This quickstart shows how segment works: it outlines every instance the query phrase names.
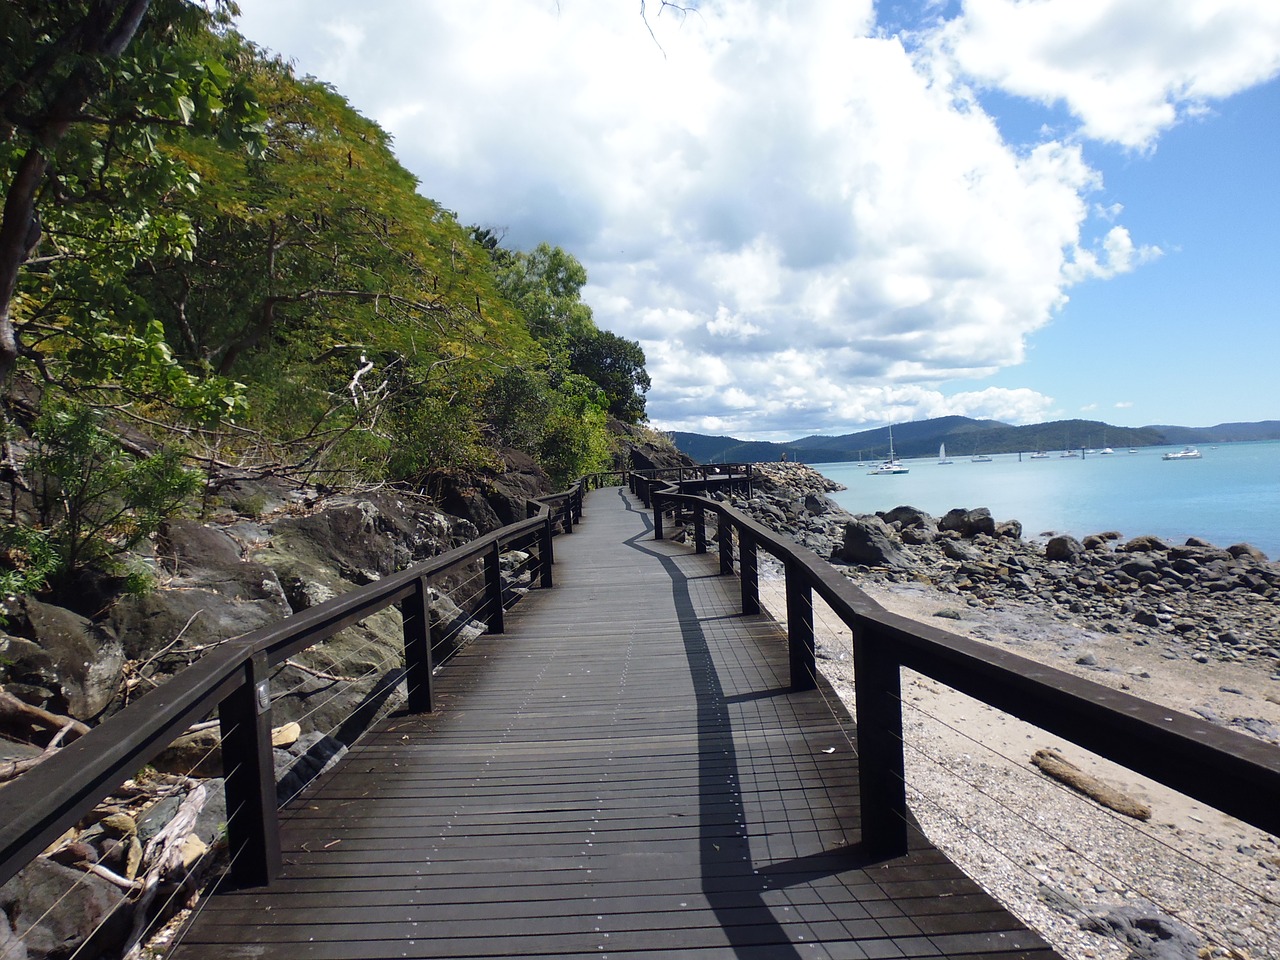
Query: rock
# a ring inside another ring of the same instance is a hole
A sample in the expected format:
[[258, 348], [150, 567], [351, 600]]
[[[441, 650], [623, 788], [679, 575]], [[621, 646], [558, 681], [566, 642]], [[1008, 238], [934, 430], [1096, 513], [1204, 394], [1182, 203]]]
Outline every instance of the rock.
[[1151, 906], [1138, 906], [1124, 905], [1113, 908], [1104, 914], [1091, 915], [1079, 921], [1082, 929], [1115, 938], [1131, 948], [1130, 960], [1197, 960], [1200, 956], [1201, 941], [1190, 929]]
[[113, 609], [108, 621], [116, 633], [124, 639], [124, 652], [130, 659], [147, 660], [168, 649], [156, 664], [162, 672], [171, 672], [192, 662], [196, 657], [181, 651], [240, 635], [288, 616], [291, 611], [282, 593], [257, 600], [238, 600], [207, 589], [156, 590], [146, 595], [123, 598]]
[[867, 516], [854, 519], [845, 524], [842, 544], [832, 557], [844, 562], [875, 566], [906, 568], [911, 565], [911, 559], [902, 546], [893, 539], [890, 529], [879, 517]]
[[897, 524], [904, 528], [928, 523], [937, 527], [931, 516], [918, 508], [902, 505], [877, 515], [888, 524]]
[[119, 692], [124, 660], [124, 650], [115, 631], [68, 610], [26, 597], [21, 600], [21, 611], [29, 630], [31, 639], [49, 658], [57, 697], [51, 707], [57, 712], [64, 712], [80, 720], [94, 719], [103, 713]]
[[[129, 912], [125, 903], [127, 894], [101, 878], [38, 857], [0, 889], [0, 926], [12, 928], [10, 918], [20, 911], [25, 921], [32, 924], [21, 937], [28, 958], [69, 957], [79, 949], [84, 956], [110, 955], [119, 946], [129, 929]], [[0, 933], [0, 944], [6, 936]]]
[[1045, 558], [1054, 561], [1073, 561], [1085, 551], [1083, 545], [1073, 537], [1066, 535], [1059, 535], [1050, 539], [1045, 546]]
[[1007, 520], [997, 524], [995, 530], [995, 534], [998, 538], [1013, 540], [1021, 540], [1023, 533], [1023, 526], [1020, 521], [1014, 520]]
[[957, 508], [950, 511], [939, 520], [938, 525], [940, 530], [953, 530], [966, 538], [972, 538], [982, 533], [994, 536], [996, 531], [995, 524], [988, 507], [970, 509]]
[[1128, 553], [1139, 552], [1166, 552], [1170, 549], [1170, 545], [1159, 537], [1144, 535], [1133, 538], [1116, 548], [1120, 551]]
[[1267, 562], [1268, 558], [1264, 552], [1247, 543], [1240, 543], [1227, 547], [1227, 553], [1236, 558], [1245, 558], [1260, 562]]
[[953, 560], [973, 563], [980, 560], [984, 555], [982, 551], [963, 541], [948, 539], [939, 540], [939, 546], [943, 555]]

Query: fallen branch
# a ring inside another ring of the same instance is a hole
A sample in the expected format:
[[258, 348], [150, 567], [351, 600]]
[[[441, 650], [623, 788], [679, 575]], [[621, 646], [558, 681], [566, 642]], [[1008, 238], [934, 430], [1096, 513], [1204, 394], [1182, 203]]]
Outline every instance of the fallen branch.
[[90, 728], [85, 724], [73, 718], [52, 713], [41, 708], [26, 703], [4, 690], [0, 690], [0, 722], [12, 724], [23, 723], [34, 726], [46, 731], [56, 733], [67, 727], [78, 736], [87, 734]]
[[332, 682], [356, 682], [362, 678], [354, 677], [335, 675], [307, 666], [293, 659], [287, 659], [285, 664], [320, 679]]
[[72, 731], [72, 721], [63, 726], [39, 755], [26, 759], [10, 761], [0, 764], [0, 782], [5, 782], [13, 779], [47, 759], [59, 750], [66, 734]]
[[1145, 822], [1151, 818], [1152, 812], [1150, 807], [1078, 768], [1059, 753], [1051, 749], [1040, 749], [1032, 756], [1031, 762], [1045, 774], [1114, 811]]

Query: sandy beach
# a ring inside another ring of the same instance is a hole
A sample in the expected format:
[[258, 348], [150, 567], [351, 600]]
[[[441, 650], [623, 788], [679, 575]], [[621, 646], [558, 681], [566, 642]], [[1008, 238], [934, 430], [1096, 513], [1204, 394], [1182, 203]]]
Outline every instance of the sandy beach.
[[[1280, 957], [1280, 843], [1277, 839], [910, 671], [903, 679], [909, 803], [928, 835], [985, 888], [1071, 960], [1120, 960], [1132, 954], [1121, 929], [1098, 934], [1082, 928], [1094, 916], [1154, 917], [1169, 938], [1160, 957]], [[1156, 646], [1139, 644], [1013, 601], [993, 607], [971, 606], [965, 598], [925, 585], [858, 583], [886, 609], [987, 642], [1183, 712], [1223, 719], [1256, 718], [1280, 725], [1280, 684], [1260, 665], [1167, 659]], [[1044, 775], [1030, 763], [1033, 752], [1052, 747], [1072, 763], [1152, 808], [1151, 820], [1142, 822], [1113, 812]], [[853, 703], [850, 632], [819, 601], [814, 620], [821, 668], [851, 710]], [[777, 619], [786, 620], [780, 571], [765, 567], [761, 584], [762, 601]]]

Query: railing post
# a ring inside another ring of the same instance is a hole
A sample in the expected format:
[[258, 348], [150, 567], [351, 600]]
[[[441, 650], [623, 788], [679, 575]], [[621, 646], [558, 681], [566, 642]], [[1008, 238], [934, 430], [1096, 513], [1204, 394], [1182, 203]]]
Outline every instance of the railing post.
[[562, 527], [565, 534], [573, 534], [573, 524], [574, 520], [572, 504], [572, 496], [564, 498], [561, 509]]
[[257, 653], [244, 663], [244, 683], [219, 704], [219, 719], [227, 814], [227, 828], [233, 880], [241, 887], [265, 886], [278, 874], [281, 864], [281, 850], [278, 828], [277, 801], [271, 728], [270, 684], [265, 654]]
[[804, 578], [802, 564], [788, 556], [785, 566], [785, 580], [791, 686], [793, 690], [807, 690], [816, 688], [816, 673], [812, 591], [810, 585]]
[[553, 535], [551, 511], [548, 511], [544, 520], [539, 542], [540, 588], [549, 589], [553, 587], [553, 581], [552, 566], [554, 562], [553, 549]]
[[757, 550], [757, 546], [754, 539], [744, 526], [739, 532], [740, 577], [742, 610], [744, 615], [752, 615], [761, 613], [759, 598]]
[[505, 633], [505, 627], [502, 574], [501, 569], [501, 546], [496, 540], [485, 559], [486, 586], [488, 614], [486, 619], [488, 633], [499, 634]]
[[580, 485], [575, 491], [573, 496], [574, 518], [575, 523], [581, 523], [583, 510], [583, 491]]
[[855, 690], [862, 840], [863, 852], [876, 859], [887, 859], [907, 853], [907, 815], [902, 724], [900, 667], [889, 646], [861, 620], [854, 636]]
[[430, 600], [429, 589], [425, 579], [420, 577], [415, 581], [412, 593], [401, 602], [400, 607], [402, 618], [406, 681], [408, 693], [407, 707], [412, 713], [429, 713], [433, 711], [434, 692], [433, 687], [433, 662], [430, 631]]
[[727, 514], [722, 510], [717, 510], [718, 524], [717, 538], [720, 560], [720, 574], [730, 576], [733, 572], [733, 527], [728, 521]]
[[654, 515], [655, 540], [661, 541], [664, 537], [662, 499], [660, 494], [655, 492], [652, 497], [652, 507]]
[[700, 502], [695, 505], [693, 513], [695, 538], [695, 553], [704, 555], [707, 551], [705, 515], [705, 509]]

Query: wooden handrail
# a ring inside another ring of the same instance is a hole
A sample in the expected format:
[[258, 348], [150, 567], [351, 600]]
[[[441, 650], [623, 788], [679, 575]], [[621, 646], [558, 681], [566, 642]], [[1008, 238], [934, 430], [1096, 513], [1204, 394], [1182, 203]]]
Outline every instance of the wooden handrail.
[[[755, 551], [762, 548], [784, 562], [792, 681], [797, 690], [812, 685], [814, 674], [811, 595], [816, 592], [852, 631], [863, 841], [867, 854], [888, 857], [906, 853], [908, 817], [905, 786], [900, 688], [901, 668], [908, 668], [1030, 723], [1274, 835], [1280, 835], [1280, 748], [1246, 735], [918, 621], [890, 613], [813, 552], [728, 505], [679, 491], [657, 479], [641, 478], [645, 498], [653, 503], [655, 531], [662, 531], [661, 514], [676, 507], [717, 513], [722, 573], [732, 573], [733, 538], [738, 539], [744, 613], [759, 612]], [[695, 549], [705, 550], [705, 526], [695, 524]]]
[[432, 673], [427, 580], [445, 571], [479, 561], [485, 569], [485, 597], [500, 604], [489, 615], [488, 627], [498, 633], [502, 630], [500, 550], [536, 543], [540, 587], [551, 588], [555, 525], [567, 534], [581, 517], [585, 478], [561, 493], [532, 502], [528, 519], [505, 526], [450, 551], [225, 643], [0, 790], [0, 886], [7, 881], [92, 808], [154, 758], [193, 723], [217, 709], [224, 736], [237, 747], [223, 751], [233, 880], [246, 887], [267, 882], [280, 867], [270, 736], [270, 698], [265, 686], [268, 672], [298, 652], [379, 611], [398, 604], [404, 617], [405, 671], [410, 681], [409, 709], [428, 713], [432, 708]]

